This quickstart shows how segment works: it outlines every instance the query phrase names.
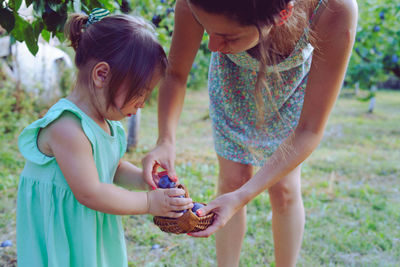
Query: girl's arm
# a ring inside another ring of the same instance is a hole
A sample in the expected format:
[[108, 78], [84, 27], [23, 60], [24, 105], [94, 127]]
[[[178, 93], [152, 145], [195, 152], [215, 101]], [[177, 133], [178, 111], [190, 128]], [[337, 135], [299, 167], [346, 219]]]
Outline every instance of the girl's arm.
[[169, 172], [169, 176], [175, 176], [174, 164], [175, 154], [175, 135], [176, 129], [182, 108], [185, 94], [187, 78], [190, 71], [196, 54], [199, 48], [204, 31], [203, 27], [194, 19], [186, 0], [178, 0], [175, 9], [175, 22], [171, 45], [168, 59], [169, 64], [165, 78], [159, 89], [158, 104], [158, 123], [159, 135], [156, 148], [149, 153], [143, 160], [143, 171], [146, 182], [151, 186], [156, 186], [152, 178], [151, 172], [154, 166], [158, 163]]
[[250, 180], [237, 190], [219, 197], [200, 210], [200, 214], [206, 214], [212, 210], [217, 214], [215, 223], [204, 231], [191, 234], [195, 236], [202, 237], [208, 236], [223, 226], [235, 212], [259, 194], [274, 185], [283, 177], [288, 174], [307, 158], [318, 145], [322, 137], [328, 118], [341, 88], [353, 45], [356, 31], [357, 7], [355, 0], [330, 0], [326, 9], [319, 19], [315, 29], [317, 38], [317, 48], [313, 55], [313, 59], [308, 80], [303, 108], [298, 125], [293, 133], [284, 142], [285, 149], [278, 149], [265, 164]]
[[149, 186], [145, 182], [143, 178], [143, 174], [142, 170], [129, 162], [124, 160], [120, 160], [116, 173], [114, 177], [114, 183], [125, 187], [136, 189], [144, 190], [148, 190]]
[[123, 215], [124, 214], [142, 214], [149, 213], [155, 215], [174, 217], [179, 217], [181, 213], [172, 212], [189, 208], [192, 206], [190, 199], [172, 197], [184, 194], [184, 190], [178, 189], [160, 189], [148, 192], [132, 192], [115, 185], [100, 182], [93, 157], [91, 144], [82, 130], [79, 119], [75, 116], [69, 113], [64, 113], [60, 118], [45, 129], [40, 132], [44, 137], [43, 143], [47, 144], [50, 149], [50, 153], [55, 157], [60, 168], [71, 190], [78, 201], [89, 208], [106, 213]]

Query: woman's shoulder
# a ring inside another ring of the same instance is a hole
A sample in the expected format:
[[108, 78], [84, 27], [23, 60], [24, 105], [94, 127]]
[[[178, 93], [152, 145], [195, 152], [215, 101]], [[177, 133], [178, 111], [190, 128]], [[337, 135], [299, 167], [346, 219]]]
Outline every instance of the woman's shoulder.
[[326, 42], [336, 43], [341, 42], [352, 42], [356, 29], [358, 9], [356, 0], [325, 0], [325, 7], [313, 25], [312, 30], [314, 36], [312, 43], [314, 47], [321, 47], [326, 46]]
[[339, 12], [342, 11], [349, 10], [357, 6], [357, 4], [356, 0], [325, 0], [327, 4], [327, 7], [335, 11], [335, 10]]
[[358, 9], [356, 0], [323, 0], [325, 7], [323, 11], [320, 16], [320, 17], [315, 25], [315, 30], [322, 29], [329, 29], [333, 30], [352, 25], [357, 18]]

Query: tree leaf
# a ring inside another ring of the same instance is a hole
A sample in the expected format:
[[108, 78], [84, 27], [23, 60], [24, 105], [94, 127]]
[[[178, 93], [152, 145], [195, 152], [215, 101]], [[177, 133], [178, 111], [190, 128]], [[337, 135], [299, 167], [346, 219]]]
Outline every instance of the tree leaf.
[[28, 25], [30, 26], [27, 26], [24, 28], [25, 42], [30, 52], [34, 55], [36, 55], [38, 51], [37, 37], [36, 39], [35, 37], [34, 30], [32, 26], [29, 23]]
[[45, 9], [45, 0], [37, 0], [33, 1], [33, 8], [37, 16], [41, 17], [42, 16]]
[[18, 13], [14, 13], [15, 23], [15, 25], [11, 33], [15, 38], [18, 41], [23, 42], [25, 39], [25, 32], [24, 32], [26, 27], [31, 27], [31, 25], [17, 14]]
[[25, 0], [25, 3], [28, 8], [33, 2], [33, 0]]
[[65, 38], [65, 35], [63, 33], [59, 32], [58, 33], [57, 31], [56, 36], [61, 43], [64, 42]]
[[45, 41], [46, 40], [48, 42], [49, 42], [51, 35], [52, 34], [48, 31], [44, 29], [43, 29], [41, 33], [41, 35]]
[[38, 40], [38, 37], [44, 28], [44, 25], [42, 20], [40, 19], [36, 19], [32, 24], [33, 28], [33, 32], [36, 40], [37, 38]]
[[21, 5], [22, 1], [23, 0], [11, 0], [9, 3], [11, 8], [15, 11], [18, 11]]
[[22, 18], [16, 13], [14, 13], [15, 19], [15, 26], [11, 33], [15, 38], [16, 40], [22, 42], [26, 41], [25, 42], [30, 52], [35, 56], [38, 51], [38, 47], [37, 40], [38, 40], [35, 36], [34, 30], [33, 26]]
[[45, 25], [46, 30], [47, 30], [54, 33], [63, 31], [64, 25], [67, 19], [67, 8], [66, 4], [65, 7], [63, 4], [63, 8], [58, 11], [57, 12], [50, 9], [45, 11], [43, 14], [42, 18]]
[[108, 10], [112, 13], [114, 11], [115, 7], [114, 0], [98, 0], [98, 2], [104, 6], [102, 7]]
[[14, 13], [15, 19], [15, 26], [11, 33], [17, 41], [24, 42], [25, 42], [30, 52], [35, 56], [39, 49], [39, 47], [37, 43], [38, 39], [39, 38], [35, 37], [35, 32], [31, 24], [22, 18], [16, 13]]
[[3, 28], [7, 30], [7, 32], [11, 32], [13, 29], [15, 25], [15, 18], [13, 13], [10, 9], [6, 8], [0, 8], [0, 24]]

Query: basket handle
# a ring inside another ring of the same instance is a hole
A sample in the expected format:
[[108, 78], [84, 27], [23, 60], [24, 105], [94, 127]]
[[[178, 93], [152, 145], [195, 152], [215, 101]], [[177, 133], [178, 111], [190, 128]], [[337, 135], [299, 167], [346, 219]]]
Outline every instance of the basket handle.
[[190, 198], [189, 193], [186, 187], [186, 186], [183, 185], [183, 184], [179, 184], [175, 187], [178, 188], [183, 189], [185, 192], [185, 196], [184, 194], [185, 198]]

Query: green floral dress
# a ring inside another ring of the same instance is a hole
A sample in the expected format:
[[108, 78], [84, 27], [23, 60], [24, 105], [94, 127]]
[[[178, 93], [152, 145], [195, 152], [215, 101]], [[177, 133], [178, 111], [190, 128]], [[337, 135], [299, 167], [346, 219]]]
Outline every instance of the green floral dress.
[[18, 141], [19, 148], [22, 154], [26, 159], [26, 164], [22, 172], [19, 183], [17, 206], [17, 233], [18, 267], [41, 267], [46, 266], [55, 267], [62, 266], [85, 267], [99, 267], [104, 266], [113, 267], [127, 266], [126, 248], [123, 229], [120, 216], [108, 214], [93, 210], [79, 203], [74, 196], [63, 175], [55, 158], [47, 156], [40, 152], [37, 146], [38, 131], [56, 120], [65, 112], [70, 112], [79, 118], [84, 132], [91, 143], [93, 155], [99, 176], [101, 182], [111, 184], [119, 162], [126, 149], [126, 142], [124, 130], [120, 122], [108, 121], [112, 135], [108, 134], [88, 116], [75, 105], [67, 99], [60, 99], [47, 113], [43, 118], [36, 121], [23, 130]]

